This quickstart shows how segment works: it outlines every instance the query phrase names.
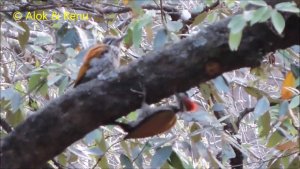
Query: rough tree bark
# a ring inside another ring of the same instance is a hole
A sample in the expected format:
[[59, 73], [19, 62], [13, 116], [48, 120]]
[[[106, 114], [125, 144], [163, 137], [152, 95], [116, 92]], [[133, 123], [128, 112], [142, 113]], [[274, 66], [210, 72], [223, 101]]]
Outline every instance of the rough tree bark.
[[141, 90], [139, 83], [143, 85], [147, 94], [146, 102], [150, 103], [154, 103], [177, 92], [181, 92], [201, 83], [216, 77], [224, 72], [244, 67], [254, 67], [259, 65], [264, 55], [269, 52], [279, 49], [283, 49], [299, 43], [299, 23], [300, 19], [295, 15], [289, 15], [286, 19], [286, 27], [282, 37], [271, 31], [269, 24], [261, 23], [245, 29], [243, 33], [243, 39], [238, 51], [234, 52], [230, 51], [228, 44], [228, 32], [227, 25], [230, 18], [217, 23], [205, 28], [196, 35], [166, 47], [160, 51], [154, 51], [150, 53], [120, 70], [116, 75], [105, 81], [94, 80], [80, 86], [74, 90], [68, 92], [59, 98], [54, 100], [35, 114], [31, 116], [7, 136], [1, 140], [1, 167], [6, 168], [38, 168], [50, 159], [61, 152], [68, 146], [89, 132], [101, 125], [104, 125], [140, 107], [143, 98], [131, 89]]

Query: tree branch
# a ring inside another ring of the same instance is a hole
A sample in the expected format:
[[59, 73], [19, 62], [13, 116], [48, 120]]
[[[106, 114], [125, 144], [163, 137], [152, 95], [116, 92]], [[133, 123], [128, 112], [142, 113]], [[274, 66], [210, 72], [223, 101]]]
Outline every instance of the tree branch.
[[75, 89], [68, 92], [64, 95], [54, 100], [35, 114], [31, 116], [1, 141], [0, 149], [1, 167], [6, 168], [37, 168], [53, 157], [61, 152], [68, 146], [89, 132], [101, 125], [109, 124], [112, 121], [140, 107], [143, 98], [131, 89], [140, 90], [139, 83], [145, 88], [147, 95], [146, 102], [151, 103], [156, 102], [163, 98], [171, 95], [175, 92], [181, 92], [201, 83], [216, 77], [224, 72], [244, 67], [254, 67], [259, 65], [262, 58], [266, 53], [279, 49], [283, 49], [298, 43], [299, 31], [298, 32], [300, 18], [295, 15], [291, 15], [287, 17], [285, 30], [282, 37], [277, 35], [272, 32], [266, 23], [260, 23], [245, 29], [243, 33], [243, 38], [238, 51], [234, 52], [230, 51], [228, 44], [228, 30], [227, 25], [230, 18], [219, 22], [205, 28], [196, 35], [169, 46], [160, 51], [154, 51], [148, 54], [141, 59], [116, 72], [115, 75], [104, 81], [94, 80], [79, 86]]

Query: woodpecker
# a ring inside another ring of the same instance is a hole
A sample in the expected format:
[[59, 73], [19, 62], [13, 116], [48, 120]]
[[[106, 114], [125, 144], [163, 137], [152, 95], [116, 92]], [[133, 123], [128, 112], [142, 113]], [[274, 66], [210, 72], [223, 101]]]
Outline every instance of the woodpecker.
[[77, 77], [75, 81], [74, 86], [75, 87], [78, 85], [86, 82], [96, 78], [99, 74], [103, 74], [104, 75], [116, 69], [120, 66], [120, 61], [119, 50], [120, 43], [124, 37], [125, 36], [123, 36], [119, 38], [113, 37], [106, 37], [101, 44], [97, 44], [89, 49], [85, 55], [83, 59], [83, 63], [79, 70]]
[[128, 133], [124, 138], [124, 140], [127, 139], [132, 139], [143, 138], [153, 136], [167, 131], [172, 128], [175, 124], [177, 120], [176, 113], [181, 112], [186, 112], [184, 111], [192, 112], [196, 111], [198, 107], [197, 103], [196, 103], [189, 99], [187, 95], [186, 95], [182, 93], [176, 95], [177, 99], [177, 101], [179, 105], [175, 105], [161, 106], [154, 108], [147, 107], [142, 109], [140, 113], [142, 113], [141, 117], [143, 119], [139, 119], [133, 122], [128, 124], [117, 122], [114, 123], [118, 125], [122, 128], [122, 129]]

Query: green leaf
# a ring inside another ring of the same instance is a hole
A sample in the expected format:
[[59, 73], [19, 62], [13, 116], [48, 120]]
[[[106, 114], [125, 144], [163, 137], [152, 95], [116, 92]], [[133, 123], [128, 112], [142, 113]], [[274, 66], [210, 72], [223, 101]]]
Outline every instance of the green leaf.
[[225, 110], [225, 108], [224, 104], [220, 103], [215, 103], [212, 108], [213, 111], [221, 112]]
[[183, 26], [182, 22], [178, 21], [171, 21], [167, 22], [167, 25], [166, 25], [169, 31], [174, 32], [178, 32]]
[[140, 46], [142, 39], [142, 28], [139, 22], [136, 22], [134, 26], [133, 27], [133, 32], [134, 32], [132, 36], [133, 36], [133, 43], [134, 47], [138, 48]]
[[47, 78], [47, 85], [50, 86], [54, 84], [60, 80], [64, 75], [60, 75], [55, 73], [50, 73]]
[[[264, 21], [268, 19], [269, 17], [270, 19], [271, 14], [270, 14], [271, 12], [269, 8], [270, 7], [260, 7], [259, 9], [255, 10], [255, 11], [251, 20], [250, 19], [250, 24], [252, 25], [263, 20]], [[268, 13], [269, 15], [269, 16], [267, 15]]]
[[8, 88], [3, 90], [2, 89], [0, 93], [1, 93], [0, 97], [1, 99], [10, 100], [10, 99], [12, 96], [13, 92], [15, 92], [13, 88], [9, 87], [11, 88]]
[[22, 98], [18, 92], [14, 91], [12, 94], [11, 98], [10, 99], [11, 108], [13, 112], [16, 112], [21, 107], [22, 103]]
[[19, 81], [15, 83], [14, 88], [14, 89], [20, 93], [25, 93], [25, 90], [22, 85], [21, 81]]
[[[291, 65], [291, 70], [295, 78], [296, 76], [296, 78], [300, 77], [300, 66], [297, 65], [293, 63]], [[297, 55], [296, 57], [298, 57]]]
[[300, 165], [300, 163], [299, 156], [296, 156], [292, 161], [287, 168], [288, 169], [298, 169]]
[[152, 18], [151, 14], [145, 13], [147, 14], [145, 14], [140, 18], [139, 19], [139, 23], [141, 27], [141, 28], [151, 23], [152, 22]]
[[126, 117], [127, 117], [128, 121], [132, 121], [137, 120], [138, 116], [138, 115], [137, 111], [132, 111], [134, 112], [130, 112]]
[[287, 168], [289, 164], [290, 159], [289, 161], [290, 157], [290, 156], [285, 156], [287, 157], [282, 157], [281, 160], [281, 162], [284, 168]]
[[183, 162], [175, 151], [172, 151], [171, 155], [168, 161], [170, 165], [176, 169], [182, 169], [186, 168], [184, 166], [184, 162]]
[[207, 21], [210, 23], [211, 23], [215, 22], [218, 18], [219, 14], [216, 12], [209, 12], [207, 17]]
[[47, 81], [41, 83], [43, 83], [43, 84], [41, 88], [40, 87], [39, 92], [42, 96], [46, 97], [48, 93], [48, 88]]
[[223, 92], [229, 92], [228, 82], [226, 81], [222, 75], [219, 76], [211, 81], [213, 82], [213, 83], [216, 88], [220, 93]]
[[130, 48], [132, 46], [133, 42], [133, 32], [131, 28], [130, 27], [127, 31], [127, 33], [125, 37], [124, 38], [124, 43], [126, 48]]
[[59, 95], [62, 95], [67, 87], [68, 85], [68, 83], [69, 81], [67, 76], [63, 77], [60, 81], [59, 88], [59, 93], [58, 91]]
[[271, 128], [270, 124], [271, 120], [270, 114], [271, 113], [267, 112], [265, 114], [260, 117], [258, 122], [259, 126], [258, 124], [259, 128], [259, 137], [261, 137], [268, 136], [269, 132], [270, 134]]
[[293, 109], [299, 106], [300, 102], [300, 96], [298, 95], [294, 97], [291, 101], [289, 105], [289, 108], [292, 109]]
[[131, 154], [131, 157], [136, 160], [133, 162], [137, 165], [135, 166], [143, 166], [144, 164], [143, 165], [144, 160], [143, 155], [140, 154], [145, 154], [147, 153], [149, 148], [150, 148], [150, 146], [148, 142], [146, 142], [141, 149], [139, 146], [135, 146], [133, 150], [128, 154]]
[[[192, 136], [191, 134], [191, 139], [193, 143], [196, 143], [202, 140], [201, 134], [197, 134], [195, 135], [194, 133]], [[190, 133], [192, 133], [201, 129], [199, 125], [197, 123], [193, 123], [191, 127], [190, 128]]]
[[19, 25], [23, 28], [24, 28], [25, 31], [21, 33], [21, 32], [19, 33], [18, 40], [22, 49], [24, 49], [29, 39], [30, 34], [30, 30], [28, 26], [25, 22], [20, 22]]
[[130, 159], [124, 154], [121, 154], [120, 157], [121, 164], [123, 169], [130, 169], [134, 168], [132, 163]]
[[264, 96], [265, 97], [263, 97], [258, 101], [256, 105], [253, 113], [254, 113], [255, 118], [257, 118], [261, 116], [269, 110], [270, 106], [269, 100]]
[[9, 123], [10, 124], [14, 127], [15, 127], [19, 124], [24, 121], [25, 117], [21, 111], [20, 110], [19, 108], [16, 112], [12, 113], [7, 113], [6, 118], [6, 119]]
[[299, 8], [297, 8], [296, 4], [291, 2], [281, 2], [283, 3], [279, 3], [275, 5], [275, 9], [276, 9], [283, 12], [299, 13], [300, 12]]
[[29, 87], [29, 92], [33, 91], [39, 86], [40, 82], [40, 80], [41, 76], [39, 75], [31, 75], [29, 79], [28, 85]]
[[298, 77], [295, 82], [295, 86], [298, 87], [300, 87], [300, 77]]
[[[299, 120], [297, 121], [291, 122], [293, 121], [289, 118], [287, 119], [282, 123], [281, 127], [287, 131], [288, 133], [286, 135], [290, 134], [295, 135], [299, 134], [298, 133], [296, 128], [295, 127], [295, 126], [299, 126]], [[291, 136], [286, 136], [289, 137]], [[283, 131], [282, 129], [281, 131]]]
[[229, 40], [229, 45], [231, 50], [233, 51], [237, 51], [238, 48], [240, 44], [242, 37], [242, 32], [237, 33], [235, 34], [231, 32], [230, 31]]
[[268, 167], [268, 168], [273, 169], [282, 168], [280, 166], [281, 162], [281, 158], [276, 158], [278, 159], [272, 160], [270, 161]]
[[156, 34], [153, 42], [153, 48], [154, 50], [158, 50], [162, 49], [167, 41], [168, 36], [167, 35], [167, 31], [164, 29], [159, 29]]
[[244, 87], [244, 89], [247, 93], [256, 98], [259, 99], [263, 96], [265, 95], [262, 93], [261, 92], [259, 89], [252, 87]]
[[198, 25], [204, 21], [208, 14], [207, 12], [202, 12], [204, 13], [199, 14], [194, 20], [191, 26], [195, 26]]
[[259, 77], [261, 79], [266, 80], [268, 76], [267, 75], [265, 70], [261, 67], [254, 67], [256, 68], [252, 68], [250, 71], [250, 73], [254, 75]]
[[284, 100], [280, 105], [279, 113], [279, 117], [281, 117], [285, 115], [288, 111], [289, 105], [288, 101]]
[[210, 6], [214, 1], [215, 0], [204, 0], [205, 5]]
[[76, 55], [77, 54], [75, 49], [69, 47], [65, 49], [65, 54], [69, 57], [75, 57]]
[[[104, 168], [109, 168], [108, 160], [106, 156], [104, 156], [106, 155], [102, 156], [100, 161], [98, 165], [99, 167]], [[102, 132], [102, 137], [101, 141], [100, 141], [98, 146], [99, 146], [100, 149], [104, 152], [105, 152], [107, 148], [105, 139], [103, 139], [104, 137], [103, 138], [103, 134]]]
[[86, 144], [90, 145], [95, 143], [95, 141], [99, 141], [97, 142], [101, 141], [102, 137], [102, 132], [98, 129], [96, 129], [86, 135], [83, 139], [83, 140]]
[[56, 158], [60, 164], [64, 166], [67, 164], [67, 158], [64, 154], [64, 153], [59, 154], [61, 155], [56, 156], [55, 160]]
[[257, 10], [247, 10], [249, 11], [244, 11], [243, 13], [243, 17], [246, 21], [250, 21], [251, 20], [255, 17], [257, 16], [255, 15], [254, 15]]
[[105, 155], [104, 154], [104, 152], [99, 149], [99, 148], [95, 146], [92, 146], [84, 150], [85, 154], [90, 155], [97, 156], [97, 157]]
[[42, 54], [44, 53], [44, 50], [39, 46], [34, 45], [30, 45], [30, 48], [35, 51]]
[[75, 49], [79, 44], [81, 40], [80, 39], [79, 35], [76, 29], [77, 28], [73, 28], [71, 29], [67, 29], [63, 36], [58, 36], [58, 44], [56, 45], [60, 45], [64, 47], [71, 47]]
[[232, 34], [236, 34], [241, 32], [244, 28], [246, 25], [246, 21], [243, 17], [242, 15], [237, 15], [233, 17], [230, 21], [228, 25], [229, 30], [230, 28], [230, 33]]
[[281, 34], [283, 32], [285, 25], [285, 21], [283, 17], [280, 13], [275, 10], [273, 10], [271, 16], [271, 20], [273, 25], [278, 33]]
[[212, 91], [211, 93], [211, 89], [209, 85], [205, 83], [201, 83], [199, 87], [201, 92], [202, 97], [204, 97], [204, 99], [208, 100], [210, 98]]
[[29, 92], [31, 92], [35, 90], [39, 89], [39, 91], [44, 97], [48, 92], [48, 86], [46, 82], [47, 82], [48, 71], [45, 69], [38, 69], [32, 72], [31, 71], [31, 76], [30, 76], [28, 84]]
[[171, 146], [168, 146], [161, 148], [156, 151], [152, 159], [150, 164], [151, 168], [160, 168], [167, 160], [170, 156], [172, 152], [172, 148]]
[[166, 162], [167, 163], [165, 163], [160, 167], [163, 169], [173, 169], [171, 165], [170, 167], [170, 164]]
[[37, 101], [33, 99], [30, 97], [29, 98], [28, 105], [31, 109], [31, 110], [35, 111], [39, 109], [39, 107]]
[[267, 10], [263, 15], [259, 21], [260, 23], [265, 22], [271, 17], [272, 9], [271, 7], [268, 7]]
[[120, 145], [123, 150], [123, 152], [127, 153], [126, 154], [126, 155], [130, 155], [131, 153], [131, 148], [129, 151], [129, 144], [127, 144], [124, 140], [120, 142]]
[[259, 6], [267, 6], [266, 2], [265, 2], [262, 0], [251, 0], [247, 2], [250, 4], [251, 4]]
[[143, 16], [138, 19], [134, 22], [133, 21], [132, 27], [133, 25], [132, 32], [135, 32], [132, 34], [133, 44], [135, 48], [136, 46], [136, 48], [140, 46], [142, 39], [142, 28], [148, 24], [150, 24], [152, 21], [152, 17], [150, 15], [146, 14], [143, 15]]
[[270, 137], [268, 143], [267, 142], [267, 147], [273, 147], [279, 143], [280, 141], [284, 139], [284, 137], [280, 134], [278, 130], [276, 130]]

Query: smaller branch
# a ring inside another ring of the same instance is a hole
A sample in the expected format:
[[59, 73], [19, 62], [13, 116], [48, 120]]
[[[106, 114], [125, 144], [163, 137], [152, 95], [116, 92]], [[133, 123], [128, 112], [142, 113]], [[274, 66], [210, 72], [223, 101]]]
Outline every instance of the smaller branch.
[[[237, 132], [238, 132], [241, 120], [248, 114], [253, 111], [254, 111], [254, 108], [246, 108], [245, 110], [239, 113], [240, 114], [235, 123], [231, 123], [230, 119], [229, 121], [228, 119], [223, 121], [225, 124], [223, 130], [225, 130], [229, 131], [230, 135], [237, 134]], [[231, 158], [230, 161], [230, 165], [231, 165], [233, 169], [242, 169], [243, 167], [243, 154], [240, 149], [230, 144], [234, 151], [236, 155], [235, 158]], [[214, 113], [217, 119], [220, 119], [221, 117], [226, 115], [224, 111], [214, 111]], [[241, 144], [241, 140], [237, 138], [236, 139], [237, 142], [240, 146]], [[220, 159], [220, 157], [217, 158]]]
[[166, 21], [165, 14], [163, 8], [163, 2], [164, 1], [160, 0], [160, 5], [161, 17], [162, 23], [165, 23]]
[[95, 169], [96, 168], [98, 164], [109, 150], [115, 145], [118, 143], [119, 143], [124, 140], [122, 138], [121, 140], [117, 141], [116, 142], [111, 144], [106, 150], [98, 159], [94, 165], [91, 169]]
[[[241, 149], [236, 148], [236, 147], [231, 145], [231, 147], [232, 147], [234, 151], [236, 156], [235, 157], [235, 158], [230, 159], [230, 164], [232, 168], [233, 169], [243, 169], [243, 153], [239, 150]], [[238, 139], [236, 139], [239, 145], [241, 145], [241, 140], [237, 138]]]
[[289, 117], [291, 117], [294, 127], [298, 129], [300, 132], [299, 128], [300, 130], [299, 122], [299, 118], [295, 116], [295, 115], [292, 109], [289, 108], [288, 113]]
[[142, 153], [145, 149], [148, 143], [149, 142], [146, 142], [139, 153], [137, 155], [132, 161], [132, 163], [134, 163]]
[[245, 110], [239, 113], [240, 114], [236, 121], [236, 126], [239, 128], [240, 123], [243, 118], [248, 114], [251, 112], [253, 112], [255, 108], [246, 108]]

